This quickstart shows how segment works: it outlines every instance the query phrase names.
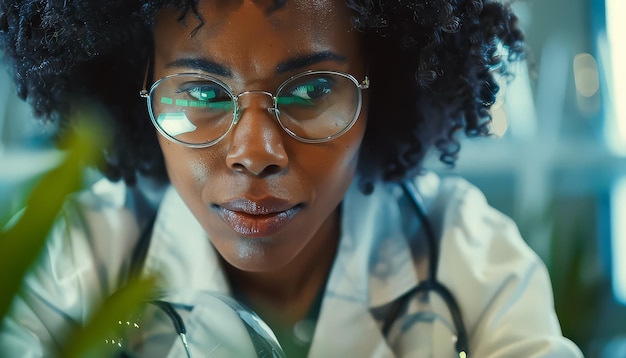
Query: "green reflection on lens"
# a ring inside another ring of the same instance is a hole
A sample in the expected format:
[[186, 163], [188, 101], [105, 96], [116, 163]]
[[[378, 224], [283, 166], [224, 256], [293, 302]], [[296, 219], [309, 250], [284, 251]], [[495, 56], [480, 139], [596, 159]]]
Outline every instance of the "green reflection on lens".
[[311, 100], [298, 97], [288, 96], [290, 97], [277, 97], [275, 102], [279, 105], [283, 105], [296, 104], [302, 105], [313, 106], [314, 102]]

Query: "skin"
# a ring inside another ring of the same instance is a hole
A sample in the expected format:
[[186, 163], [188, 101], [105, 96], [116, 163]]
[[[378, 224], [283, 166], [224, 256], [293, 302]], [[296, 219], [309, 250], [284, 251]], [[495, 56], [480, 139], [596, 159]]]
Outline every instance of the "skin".
[[[360, 145], [366, 128], [367, 91], [364, 91], [364, 106], [356, 123], [347, 133], [329, 142], [318, 144], [302, 143], [289, 136], [267, 110], [269, 96], [253, 95], [242, 97], [240, 104], [244, 107], [242, 118], [222, 141], [208, 148], [194, 149], [170, 141], [159, 134], [160, 147], [163, 151], [170, 180], [206, 232], [222, 258], [230, 283], [245, 295], [255, 309], [267, 312], [280, 308], [281, 322], [292, 323], [305, 316], [310, 304], [328, 276], [338, 243], [340, 215], [339, 205], [354, 177]], [[213, 75], [228, 84], [236, 94], [245, 91], [258, 90], [274, 92], [281, 83], [291, 76], [306, 70], [334, 70], [350, 73], [360, 81], [366, 76], [360, 34], [350, 26], [351, 13], [341, 1], [290, 1], [282, 8], [268, 14], [269, 1], [201, 1], [198, 10], [206, 23], [191, 35], [199, 23], [192, 13], [182, 23], [178, 21], [179, 14], [173, 10], [164, 10], [158, 14], [154, 32], [155, 54], [154, 64], [155, 78], [182, 72], [198, 72]], [[220, 214], [220, 206], [243, 198], [255, 204], [269, 198], [277, 198], [298, 210], [294, 217], [270, 235], [245, 234], [254, 231], [254, 227], [234, 229]], [[339, 55], [335, 58], [316, 58], [308, 63], [293, 63], [294, 59], [328, 52]], [[211, 68], [181, 63], [181, 59], [200, 59], [218, 65]]]

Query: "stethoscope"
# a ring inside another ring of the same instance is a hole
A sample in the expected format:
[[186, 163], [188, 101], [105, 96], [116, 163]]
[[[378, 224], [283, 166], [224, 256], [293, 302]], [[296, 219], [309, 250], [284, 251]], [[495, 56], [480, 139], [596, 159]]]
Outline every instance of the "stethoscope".
[[[416, 298], [418, 294], [431, 292], [438, 294], [445, 304], [450, 314], [456, 334], [454, 338], [454, 346], [459, 358], [470, 358], [467, 332], [465, 327], [460, 309], [453, 295], [447, 287], [437, 280], [437, 271], [439, 259], [439, 247], [431, 223], [427, 217], [424, 203], [416, 185], [412, 180], [404, 180], [401, 186], [411, 200], [421, 224], [425, 232], [428, 244], [429, 266], [429, 273], [426, 280], [420, 282], [417, 286], [400, 296], [390, 308], [388, 313], [383, 321], [382, 330], [384, 337], [388, 338], [393, 325], [407, 308], [412, 299]], [[182, 318], [169, 302], [162, 301], [152, 301], [151, 303], [160, 309], [169, 317], [184, 348], [187, 358], [191, 357], [190, 349], [187, 341], [185, 324]], [[133, 255], [133, 264], [143, 265], [150, 239], [153, 221], [141, 237]]]
[[459, 358], [469, 358], [469, 343], [467, 332], [463, 320], [460, 308], [453, 295], [447, 287], [437, 280], [437, 272], [439, 257], [439, 247], [431, 223], [427, 217], [424, 203], [414, 181], [410, 180], [406, 180], [402, 182], [402, 187], [405, 193], [409, 196], [424, 230], [428, 244], [429, 266], [429, 273], [427, 279], [421, 282], [415, 287], [402, 295], [391, 307], [389, 312], [383, 321], [382, 330], [384, 336], [388, 338], [393, 324], [402, 313], [406, 311], [411, 300], [421, 293], [428, 293], [432, 292], [438, 294], [445, 304], [450, 314], [456, 333], [454, 345]]

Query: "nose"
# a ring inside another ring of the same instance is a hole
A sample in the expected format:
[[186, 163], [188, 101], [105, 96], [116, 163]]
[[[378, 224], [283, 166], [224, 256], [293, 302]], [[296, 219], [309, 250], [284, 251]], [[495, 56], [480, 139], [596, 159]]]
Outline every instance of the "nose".
[[278, 173], [288, 166], [288, 158], [283, 142], [284, 132], [268, 108], [272, 108], [271, 95], [263, 92], [256, 93], [251, 92], [238, 98], [240, 117], [231, 132], [230, 145], [226, 157], [226, 163], [232, 171], [245, 172], [257, 176], [263, 176]]

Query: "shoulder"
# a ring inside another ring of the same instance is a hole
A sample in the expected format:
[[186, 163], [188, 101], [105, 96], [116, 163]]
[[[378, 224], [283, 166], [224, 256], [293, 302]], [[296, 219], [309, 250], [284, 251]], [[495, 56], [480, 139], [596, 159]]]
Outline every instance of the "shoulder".
[[87, 189], [72, 196], [65, 204], [60, 217], [61, 224], [74, 235], [83, 236], [94, 244], [93, 249], [99, 255], [101, 250], [108, 251], [119, 245], [131, 247], [135, 244], [141, 231], [151, 222], [162, 194], [162, 188], [142, 186], [129, 187], [122, 182], [112, 182], [102, 178]]
[[446, 254], [448, 249], [455, 249], [461, 253], [471, 256], [471, 249], [486, 249], [491, 245], [507, 244], [515, 246], [518, 254], [536, 259], [536, 255], [530, 250], [521, 237], [515, 223], [511, 218], [489, 205], [485, 196], [478, 188], [460, 176], [439, 176], [433, 173], [427, 173], [413, 179], [416, 185], [426, 213], [436, 236], [440, 242], [442, 254]]
[[453, 293], [461, 309], [467, 330], [470, 334], [472, 353], [477, 356], [488, 356], [496, 351], [507, 356], [554, 356], [575, 357], [581, 355], [574, 344], [562, 336], [558, 320], [554, 309], [551, 282], [545, 265], [533, 250], [526, 244], [512, 219], [490, 206], [480, 190], [465, 180], [457, 177], [441, 178], [432, 196], [429, 215], [440, 238], [440, 250], [438, 278]]
[[[440, 251], [438, 275], [460, 298], [468, 307], [466, 314], [469, 322], [476, 321], [481, 309], [486, 309], [485, 305], [493, 299], [507, 282], [514, 280], [520, 280], [530, 272], [539, 268], [543, 270], [543, 264], [522, 238], [516, 225], [512, 219], [489, 205], [483, 193], [477, 188], [462, 178], [456, 177], [446, 177], [441, 179], [436, 191], [432, 193], [431, 203], [428, 213], [440, 242]], [[480, 289], [469, 295], [466, 289], [472, 287]], [[551, 295], [550, 287], [545, 287], [545, 296]]]
[[[127, 187], [123, 182], [115, 183], [102, 179], [88, 188], [69, 197], [62, 209], [50, 233], [40, 259], [25, 281], [27, 291], [36, 292], [38, 297], [47, 298], [68, 305], [68, 311], [81, 306], [76, 302], [68, 302], [63, 296], [70, 292], [83, 302], [96, 302], [114, 292], [127, 276], [132, 252], [138, 240], [142, 229], [151, 217], [153, 210], [145, 195], [138, 190]], [[75, 312], [78, 319], [90, 312]]]
[[478, 188], [463, 178], [456, 176], [447, 176], [441, 178], [437, 187], [432, 193], [431, 206], [429, 212], [441, 231], [441, 235], [445, 234], [447, 230], [463, 230], [468, 240], [474, 240], [478, 244], [484, 244], [492, 242], [486, 238], [491, 238], [498, 233], [509, 233], [500, 239], [503, 240], [522, 243], [517, 227], [512, 219], [490, 205], [485, 196]]
[[102, 180], [87, 189], [68, 198], [51, 230], [38, 260], [24, 280], [21, 292], [13, 301], [10, 313], [5, 318], [0, 336], [0, 352], [32, 352], [38, 349], [52, 349], [64, 338], [69, 328], [86, 321], [90, 317], [98, 303], [110, 295], [123, 283], [127, 276], [131, 254], [136, 243], [145, 217], [150, 214], [151, 206], [144, 193], [127, 187], [122, 183], [113, 183]]
[[523, 239], [520, 234], [517, 226], [511, 218], [489, 205], [485, 196], [479, 189], [461, 177], [448, 176], [440, 179], [438, 187], [432, 195], [429, 216], [433, 223], [440, 239], [442, 275], [446, 275], [446, 268], [455, 268], [454, 263], [465, 263], [469, 271], [478, 276], [483, 276], [488, 270], [498, 270], [500, 265], [507, 265], [507, 272], [528, 270], [537, 265], [542, 265], [541, 261]]

